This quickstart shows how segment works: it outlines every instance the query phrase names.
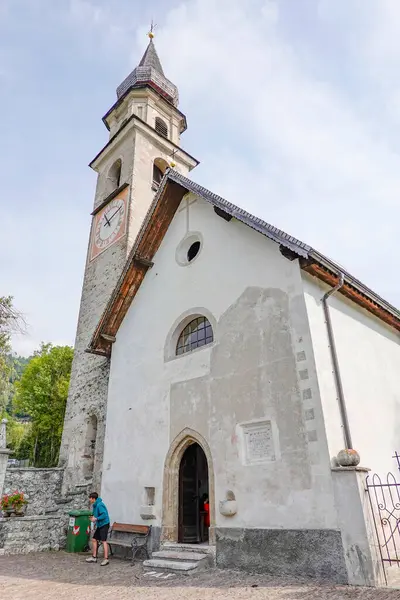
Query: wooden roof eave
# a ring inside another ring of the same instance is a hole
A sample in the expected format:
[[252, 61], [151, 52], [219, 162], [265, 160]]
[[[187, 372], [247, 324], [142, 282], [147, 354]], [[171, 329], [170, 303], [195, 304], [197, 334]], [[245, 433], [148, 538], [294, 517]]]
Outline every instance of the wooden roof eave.
[[140, 287], [147, 272], [153, 265], [153, 259], [172, 220], [174, 215], [187, 191], [184, 187], [177, 183], [166, 179], [165, 184], [160, 190], [142, 226], [120, 278], [93, 336], [87, 351], [96, 354], [101, 354], [107, 356], [111, 355], [112, 340], [116, 338], [119, 327]]
[[[173, 171], [167, 171], [151, 206], [145, 218], [117, 285], [97, 327], [87, 351], [106, 356], [111, 354], [112, 339], [116, 337], [118, 329], [147, 272], [178, 207], [187, 191], [192, 192], [216, 206], [224, 200], [214, 195], [203, 196], [207, 192], [188, 179]], [[400, 318], [397, 310], [343, 270], [344, 283], [339, 292], [396, 330], [400, 332]], [[304, 249], [303, 245], [298, 252], [296, 247], [288, 253], [285, 249], [283, 253], [290, 260], [299, 259], [300, 268], [332, 287], [338, 284], [341, 268], [309, 247]], [[234, 216], [246, 224], [252, 226], [240, 217], [243, 211], [226, 202], [224, 206], [226, 214]]]
[[[345, 278], [343, 286], [337, 291], [355, 303], [398, 331], [400, 331], [400, 320], [393, 314], [384, 308], [368, 296], [349, 283]], [[337, 285], [339, 281], [339, 274], [332, 271], [316, 261], [300, 259], [300, 265], [303, 270], [327, 284], [333, 287]]]

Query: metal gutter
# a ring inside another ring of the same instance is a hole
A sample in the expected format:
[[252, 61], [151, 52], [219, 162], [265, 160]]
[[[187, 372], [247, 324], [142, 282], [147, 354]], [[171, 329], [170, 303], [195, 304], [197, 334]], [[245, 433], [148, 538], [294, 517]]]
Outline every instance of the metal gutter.
[[322, 266], [326, 268], [333, 273], [339, 276], [342, 272], [346, 279], [346, 284], [350, 285], [363, 295], [395, 317], [395, 318], [400, 319], [400, 311], [380, 296], [374, 292], [364, 284], [334, 262], [313, 249], [311, 249], [309, 253], [309, 257], [317, 262]]
[[336, 293], [344, 285], [344, 275], [340, 271], [338, 284], [327, 292], [321, 299], [324, 312], [325, 320], [326, 325], [333, 368], [333, 372], [339, 405], [343, 429], [344, 440], [346, 449], [352, 449], [352, 442], [347, 410], [337, 354], [333, 330], [330, 312], [328, 302], [329, 297]]

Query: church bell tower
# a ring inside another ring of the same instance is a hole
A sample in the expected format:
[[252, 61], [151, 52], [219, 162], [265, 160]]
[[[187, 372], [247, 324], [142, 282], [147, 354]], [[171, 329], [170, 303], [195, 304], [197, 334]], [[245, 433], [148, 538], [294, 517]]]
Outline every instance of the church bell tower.
[[117, 100], [102, 119], [109, 132], [109, 140], [89, 165], [98, 174], [75, 343], [74, 357], [61, 446], [59, 465], [65, 468], [63, 492], [82, 489], [88, 486], [100, 491], [109, 371], [109, 359], [104, 356], [95, 356], [86, 352], [94, 331], [120, 275], [132, 246], [166, 169], [170, 166], [185, 175], [199, 163], [180, 147], [180, 136], [187, 129], [186, 116], [178, 110], [178, 88], [166, 78], [155, 47], [151, 30], [147, 48], [139, 64], [117, 88]]

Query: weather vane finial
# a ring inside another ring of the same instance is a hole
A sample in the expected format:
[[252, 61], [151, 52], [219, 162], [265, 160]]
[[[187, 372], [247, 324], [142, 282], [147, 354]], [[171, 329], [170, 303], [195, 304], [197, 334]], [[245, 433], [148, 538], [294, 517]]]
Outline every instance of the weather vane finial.
[[148, 37], [151, 39], [153, 39], [155, 34], [154, 33], [154, 29], [156, 28], [157, 24], [154, 23], [153, 19], [151, 20], [151, 24], [150, 31], [148, 33]]

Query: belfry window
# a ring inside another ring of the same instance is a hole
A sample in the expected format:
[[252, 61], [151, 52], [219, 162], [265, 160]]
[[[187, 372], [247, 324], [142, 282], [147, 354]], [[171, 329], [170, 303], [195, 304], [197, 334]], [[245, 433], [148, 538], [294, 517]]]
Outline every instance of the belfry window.
[[153, 182], [154, 186], [158, 188], [159, 185], [163, 177], [163, 174], [160, 168], [155, 164], [153, 166]]
[[212, 327], [208, 319], [203, 316], [198, 316], [187, 324], [181, 333], [178, 340], [176, 348], [176, 355], [178, 356], [192, 351], [198, 348], [212, 343], [214, 338]]
[[156, 191], [157, 190], [162, 179], [168, 166], [168, 164], [164, 159], [160, 158], [156, 158], [153, 163], [152, 184], [152, 189]]
[[156, 132], [163, 136], [163, 137], [168, 138], [168, 127], [166, 123], [161, 118], [157, 117], [155, 119], [155, 128]]
[[120, 186], [121, 182], [121, 176], [122, 162], [120, 158], [110, 167], [107, 177], [107, 189], [109, 193], [116, 189]]

